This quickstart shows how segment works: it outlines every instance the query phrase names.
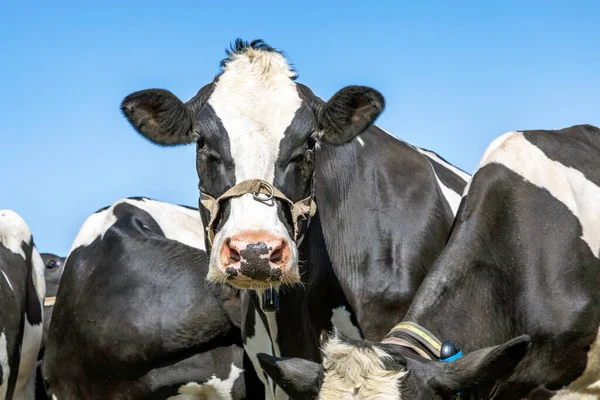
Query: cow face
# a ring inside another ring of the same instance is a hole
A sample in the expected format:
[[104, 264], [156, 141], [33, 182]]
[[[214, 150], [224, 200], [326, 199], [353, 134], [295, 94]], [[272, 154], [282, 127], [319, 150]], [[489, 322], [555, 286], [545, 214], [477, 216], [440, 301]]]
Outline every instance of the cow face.
[[45, 267], [46, 297], [56, 296], [61, 277], [64, 269], [64, 264], [65, 258], [49, 253], [41, 254]]
[[527, 352], [529, 341], [529, 336], [522, 336], [500, 345], [479, 350], [468, 354], [462, 358], [451, 363], [444, 363], [406, 355], [408, 350], [396, 345], [379, 343], [375, 344], [367, 342], [336, 338], [329, 340], [323, 351], [323, 365], [297, 358], [279, 358], [261, 353], [257, 356], [264, 371], [294, 399], [315, 399], [326, 400], [349, 399], [383, 399], [422, 400], [449, 399], [459, 392], [463, 394], [463, 398], [476, 395], [481, 388], [508, 377]]
[[[131, 94], [122, 102], [122, 110], [135, 129], [151, 141], [160, 145], [197, 144], [197, 168], [201, 191], [215, 200], [244, 181], [259, 180], [266, 182], [266, 194], [239, 193], [220, 202], [217, 215], [213, 215], [216, 234], [212, 244], [209, 279], [218, 282], [227, 282], [239, 288], [264, 288], [274, 284], [299, 282], [297, 238], [290, 204], [310, 196], [314, 166], [314, 152], [320, 143], [338, 145], [349, 142], [371, 125], [384, 108], [384, 100], [380, 93], [370, 88], [353, 86], [342, 89], [325, 104], [307, 88], [295, 82], [295, 73], [282, 54], [260, 41], [246, 43], [238, 40], [222, 64], [222, 73], [210, 84], [202, 88], [187, 104], [165, 90], [147, 90]], [[270, 184], [291, 201], [276, 197], [268, 199]], [[206, 208], [201, 207], [205, 221], [211, 220]]]

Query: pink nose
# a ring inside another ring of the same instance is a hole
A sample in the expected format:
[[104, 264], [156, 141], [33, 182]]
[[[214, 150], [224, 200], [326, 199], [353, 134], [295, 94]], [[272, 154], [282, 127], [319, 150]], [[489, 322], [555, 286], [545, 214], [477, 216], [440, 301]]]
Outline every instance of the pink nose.
[[282, 272], [287, 266], [289, 262], [290, 254], [289, 246], [283, 238], [274, 236], [264, 232], [246, 232], [227, 239], [223, 245], [221, 251], [221, 258], [222, 264], [229, 279], [242, 280], [275, 281], [281, 280]]

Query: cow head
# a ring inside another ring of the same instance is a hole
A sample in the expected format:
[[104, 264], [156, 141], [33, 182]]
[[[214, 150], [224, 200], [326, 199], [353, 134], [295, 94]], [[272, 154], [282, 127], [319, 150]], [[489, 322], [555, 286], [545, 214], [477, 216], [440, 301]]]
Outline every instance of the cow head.
[[41, 255], [44, 262], [45, 268], [46, 293], [46, 297], [56, 296], [61, 277], [64, 269], [65, 258], [49, 253], [42, 253]]
[[49, 253], [42, 253], [41, 256], [43, 260], [45, 268], [46, 296], [44, 300], [44, 306], [43, 310], [44, 315], [43, 338], [42, 345], [45, 346], [48, 332], [53, 312], [55, 298], [57, 294], [59, 285], [64, 269], [65, 258]]
[[432, 361], [416, 356], [408, 356], [405, 348], [393, 344], [373, 343], [332, 337], [323, 348], [323, 365], [297, 358], [278, 358], [262, 353], [258, 355], [259, 361], [265, 372], [294, 399], [317, 399], [326, 400], [349, 399], [390, 399], [417, 400], [449, 399], [459, 392], [463, 394], [463, 398], [468, 398], [483, 387], [508, 377], [527, 352], [530, 340], [528, 336], [521, 336], [503, 344], [472, 352], [451, 363]]
[[293, 284], [299, 281], [297, 242], [306, 228], [308, 200], [303, 214], [294, 205], [311, 198], [315, 148], [321, 143], [339, 145], [349, 142], [371, 125], [385, 107], [381, 93], [370, 88], [357, 86], [344, 87], [325, 104], [306, 87], [295, 82], [296, 75], [283, 55], [261, 41], [249, 43], [238, 40], [221, 64], [223, 70], [212, 82], [201, 89], [195, 97], [185, 103], [168, 91], [153, 89], [133, 93], [125, 98], [121, 107], [126, 117], [137, 131], [154, 143], [166, 146], [197, 143], [197, 171], [200, 181], [201, 201], [201, 212], [209, 230], [214, 230], [208, 279], [218, 282], [227, 282], [239, 288], [264, 288], [281, 283]]

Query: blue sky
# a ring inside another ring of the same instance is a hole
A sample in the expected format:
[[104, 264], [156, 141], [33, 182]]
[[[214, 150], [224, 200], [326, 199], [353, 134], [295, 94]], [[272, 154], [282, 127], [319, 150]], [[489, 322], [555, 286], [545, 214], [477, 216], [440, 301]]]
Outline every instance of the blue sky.
[[40, 251], [65, 254], [86, 216], [124, 196], [141, 195], [179, 204], [197, 205], [197, 180], [193, 148], [157, 148], [136, 135], [119, 112], [120, 99], [134, 91], [152, 87], [167, 88], [186, 101], [214, 77], [225, 48], [236, 38], [261, 38], [276, 48], [283, 49], [298, 70], [301, 81], [324, 99], [348, 83], [374, 86], [386, 96], [387, 108], [377, 124], [405, 141], [434, 151], [470, 173], [487, 145], [498, 135], [511, 130], [561, 128], [581, 123], [600, 124], [600, 3], [596, 1], [464, 1], [458, 2], [348, 1], [171, 1], [40, 2], [5, 0], [0, 8], [0, 118], [0, 207], [16, 210], [28, 222]]

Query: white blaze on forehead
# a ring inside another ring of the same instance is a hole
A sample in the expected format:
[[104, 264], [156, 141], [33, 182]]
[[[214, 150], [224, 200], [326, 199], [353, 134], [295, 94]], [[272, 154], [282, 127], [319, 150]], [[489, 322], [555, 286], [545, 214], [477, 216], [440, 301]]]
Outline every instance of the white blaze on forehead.
[[407, 374], [407, 370], [395, 371], [386, 370], [382, 360], [392, 357], [380, 348], [363, 346], [358, 347], [348, 344], [337, 338], [331, 338], [323, 348], [323, 365], [325, 372], [322, 388], [319, 394], [319, 399], [326, 400], [351, 399], [401, 399], [400, 382]]
[[294, 75], [287, 61], [280, 53], [270, 51], [249, 49], [243, 53], [233, 55], [224, 68], [224, 73], [220, 75], [208, 102], [212, 107], [226, 129], [230, 145], [231, 155], [234, 161], [236, 183], [250, 179], [262, 179], [273, 182], [275, 162], [279, 154], [279, 147], [285, 131], [292, 121], [301, 103], [294, 81], [291, 79]]
[[28, 243], [31, 238], [31, 233], [29, 227], [21, 217], [15, 212], [11, 210], [0, 210], [0, 243], [13, 253], [21, 255], [26, 260], [26, 256], [21, 246], [23, 242]]
[[578, 220], [582, 228], [582, 238], [596, 257], [600, 258], [600, 187], [587, 179], [583, 173], [576, 169], [564, 165], [547, 157], [541, 150], [526, 139], [522, 132], [511, 132], [502, 136], [491, 144], [480, 163], [478, 169], [486, 165], [494, 163], [501, 164], [533, 184], [548, 191], [568, 208]]
[[137, 200], [127, 199], [120, 199], [114, 203], [106, 210], [101, 211], [92, 215], [86, 219], [70, 249], [69, 254], [78, 247], [83, 246], [88, 246], [99, 237], [102, 238], [107, 231], [117, 220], [114, 211], [115, 207], [123, 203], [130, 204], [149, 213], [152, 218], [156, 221], [167, 238], [178, 241], [185, 244], [205, 251], [204, 228], [200, 215], [198, 211], [171, 204], [148, 199]]

